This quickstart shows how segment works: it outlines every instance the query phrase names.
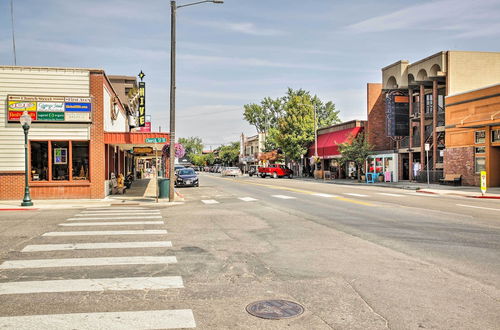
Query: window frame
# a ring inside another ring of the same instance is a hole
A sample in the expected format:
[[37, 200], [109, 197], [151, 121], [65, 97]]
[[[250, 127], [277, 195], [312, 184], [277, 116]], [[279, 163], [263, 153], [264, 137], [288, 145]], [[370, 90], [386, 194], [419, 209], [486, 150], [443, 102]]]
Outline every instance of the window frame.
[[[485, 144], [486, 140], [486, 131], [484, 130], [476, 130], [478, 131], [474, 131], [474, 144]], [[482, 142], [478, 142], [478, 133], [483, 133], [484, 136], [482, 137], [483, 141]]]
[[[486, 166], [486, 156], [476, 156], [474, 159], [474, 170], [476, 174], [479, 174], [480, 172], [485, 170]], [[484, 159], [484, 169], [482, 169], [478, 170], [477, 161], [479, 159]]]
[[[492, 129], [491, 132], [491, 143], [500, 143], [500, 129]], [[496, 140], [494, 139], [495, 135], [495, 132], [499, 132], [497, 133], [498, 135], [498, 140]]]
[[[37, 185], [47, 185], [82, 184], [90, 184], [92, 181], [91, 158], [92, 153], [91, 151], [92, 145], [90, 140], [86, 140], [74, 139], [70, 140], [60, 139], [44, 140], [46, 139], [30, 139], [28, 142], [28, 154], [29, 158], [28, 165], [28, 170], [30, 174], [32, 172], [31, 155], [31, 142], [48, 142], [48, 178], [46, 181], [42, 181], [32, 180], [31, 174], [28, 176], [30, 184]], [[87, 142], [89, 150], [88, 154], [89, 164], [89, 178], [86, 180], [73, 180], [73, 142]], [[53, 153], [52, 142], [68, 142], [68, 153], [67, 157], [68, 167], [68, 174], [69, 180], [53, 180], [52, 170], [53, 166]]]

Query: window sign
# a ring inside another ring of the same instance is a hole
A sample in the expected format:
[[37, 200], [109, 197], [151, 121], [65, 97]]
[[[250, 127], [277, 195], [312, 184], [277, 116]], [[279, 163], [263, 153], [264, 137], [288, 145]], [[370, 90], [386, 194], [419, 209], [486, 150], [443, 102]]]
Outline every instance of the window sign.
[[67, 164], [67, 148], [55, 148], [54, 151], [54, 164]]
[[500, 142], [500, 129], [496, 129], [491, 132], [492, 134], [492, 142]]
[[485, 152], [485, 147], [476, 147], [475, 149], [475, 153], [478, 154], [484, 154]]
[[486, 158], [484, 157], [476, 157], [475, 160], [475, 171], [476, 173], [480, 173], [481, 171], [485, 171], [486, 167]]
[[483, 130], [481, 131], [475, 131], [475, 143], [477, 144], [481, 144], [485, 143], [485, 131]]

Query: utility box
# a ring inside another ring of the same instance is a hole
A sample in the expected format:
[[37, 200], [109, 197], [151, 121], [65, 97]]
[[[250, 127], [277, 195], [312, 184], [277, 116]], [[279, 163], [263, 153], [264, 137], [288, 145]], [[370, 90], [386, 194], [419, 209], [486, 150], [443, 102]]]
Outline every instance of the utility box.
[[161, 178], [159, 179], [158, 180], [159, 190], [159, 194], [158, 198], [162, 199], [167, 198], [169, 198], [170, 181], [169, 179]]

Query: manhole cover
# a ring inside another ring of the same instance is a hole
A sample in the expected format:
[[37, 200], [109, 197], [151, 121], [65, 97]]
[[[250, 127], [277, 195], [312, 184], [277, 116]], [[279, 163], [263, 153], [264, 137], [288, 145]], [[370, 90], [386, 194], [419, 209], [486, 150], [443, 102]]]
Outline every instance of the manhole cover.
[[262, 300], [264, 301], [259, 301], [249, 304], [246, 308], [247, 312], [257, 317], [267, 319], [280, 319], [291, 318], [299, 315], [304, 312], [304, 308], [300, 305], [296, 303], [291, 301], [281, 300]]

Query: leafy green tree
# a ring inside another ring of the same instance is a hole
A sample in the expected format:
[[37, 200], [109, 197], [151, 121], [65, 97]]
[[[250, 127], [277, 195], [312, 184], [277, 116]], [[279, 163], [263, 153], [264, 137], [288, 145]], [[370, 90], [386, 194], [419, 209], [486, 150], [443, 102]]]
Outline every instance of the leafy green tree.
[[359, 181], [361, 177], [361, 170], [364, 166], [365, 162], [370, 155], [373, 148], [373, 146], [369, 144], [363, 133], [359, 133], [356, 137], [351, 137], [348, 141], [344, 143], [339, 145], [339, 150], [341, 154], [341, 158], [339, 160], [341, 164], [345, 164], [350, 161], [354, 162], [357, 167], [357, 177]]
[[222, 162], [223, 164], [228, 165], [233, 165], [237, 163], [239, 158], [240, 146], [240, 142], [233, 142], [228, 145], [224, 145], [220, 147], [219, 146], [218, 152], [219, 150], [219, 158]]
[[182, 144], [185, 150], [185, 153], [188, 159], [192, 162], [193, 155], [197, 154], [201, 154], [203, 149], [203, 143], [201, 138], [197, 137], [190, 137], [188, 138], [179, 138], [179, 143]]

